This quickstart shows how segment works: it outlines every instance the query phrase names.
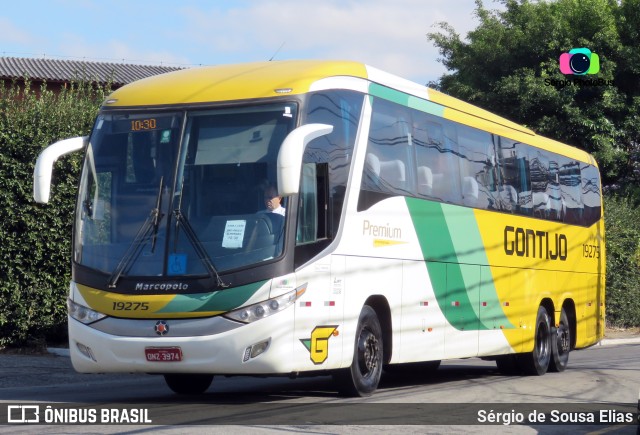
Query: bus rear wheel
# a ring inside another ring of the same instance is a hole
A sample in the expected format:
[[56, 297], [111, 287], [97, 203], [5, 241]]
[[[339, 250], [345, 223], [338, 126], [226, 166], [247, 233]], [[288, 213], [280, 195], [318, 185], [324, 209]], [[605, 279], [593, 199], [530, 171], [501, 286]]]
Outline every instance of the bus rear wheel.
[[568, 364], [569, 354], [571, 347], [571, 331], [567, 315], [564, 308], [561, 310], [560, 321], [557, 328], [552, 328], [551, 347], [552, 355], [549, 370], [553, 372], [561, 372], [565, 370]]
[[537, 313], [536, 322], [535, 337], [534, 348], [532, 352], [518, 355], [517, 357], [519, 365], [525, 375], [539, 376], [544, 375], [550, 366], [552, 341], [551, 338], [551, 328], [550, 319], [546, 309], [542, 306], [540, 306]]
[[167, 384], [170, 389], [177, 394], [194, 395], [202, 394], [208, 389], [212, 382], [214, 375], [208, 374], [165, 374], [164, 377]]
[[363, 397], [371, 395], [376, 389], [381, 378], [383, 361], [383, 343], [381, 326], [374, 310], [370, 306], [365, 305], [360, 315], [357, 329], [353, 361], [350, 368], [336, 371], [333, 375], [334, 380], [341, 394], [354, 397]]

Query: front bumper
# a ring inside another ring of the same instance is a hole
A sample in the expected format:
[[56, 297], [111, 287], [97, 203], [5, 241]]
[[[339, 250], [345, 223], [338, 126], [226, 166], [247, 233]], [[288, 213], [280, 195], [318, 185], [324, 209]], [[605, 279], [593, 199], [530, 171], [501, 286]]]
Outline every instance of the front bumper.
[[[132, 373], [200, 373], [223, 374], [285, 374], [293, 371], [294, 309], [290, 307], [282, 312], [249, 324], [239, 324], [220, 317], [217, 323], [230, 322], [235, 325], [211, 329], [212, 333], [202, 332], [198, 335], [186, 336], [177, 332], [193, 329], [193, 319], [166, 319], [170, 329], [164, 336], [157, 335], [153, 329], [157, 320], [133, 320], [108, 318], [109, 322], [126, 324], [127, 334], [118, 335], [97, 329], [99, 321], [91, 327], [69, 317], [69, 342], [72, 364], [77, 371], [83, 373], [121, 372]], [[149, 347], [180, 347], [183, 360], [169, 362], [147, 361], [144, 350]], [[259, 355], [247, 358], [247, 348], [266, 341], [270, 341], [265, 351]]]

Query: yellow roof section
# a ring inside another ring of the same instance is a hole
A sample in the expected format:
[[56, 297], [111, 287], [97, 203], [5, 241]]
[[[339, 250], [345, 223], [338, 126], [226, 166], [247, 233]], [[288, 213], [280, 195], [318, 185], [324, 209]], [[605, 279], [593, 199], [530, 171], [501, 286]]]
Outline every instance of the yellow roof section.
[[[154, 76], [131, 83], [113, 92], [104, 103], [104, 107], [127, 107], [160, 106], [242, 100], [301, 94], [308, 92], [313, 83], [324, 78], [340, 76], [357, 77], [399, 90], [395, 76], [387, 74], [380, 76], [364, 64], [350, 61], [304, 60], [299, 61], [284, 61], [262, 62], [205, 67], [187, 69]], [[485, 110], [435, 90], [428, 89], [428, 100], [445, 107], [444, 118], [479, 128], [536, 146], [562, 153], [570, 157], [587, 162], [594, 160], [586, 152], [537, 135], [530, 129]], [[276, 92], [287, 89], [286, 93]]]
[[526, 127], [473, 105], [435, 90], [429, 88], [429, 99], [434, 102], [445, 106], [444, 117], [451, 120], [513, 139], [546, 150], [562, 154], [570, 158], [593, 164], [594, 159], [585, 151], [557, 141], [538, 135], [533, 131]]
[[531, 135], [535, 134], [533, 131], [523, 126], [497, 115], [473, 105], [435, 90], [429, 88], [429, 99], [434, 102], [453, 109], [457, 110], [466, 114], [478, 117]]
[[[142, 106], [154, 106], [214, 102], [270, 97], [306, 93], [313, 82], [329, 76], [351, 76], [367, 78], [366, 65], [357, 62], [341, 61], [309, 61], [277, 61], [206, 67], [192, 68], [146, 78], [122, 87], [111, 94], [105, 103], [105, 107]], [[276, 89], [292, 89], [286, 94], [277, 94]]]

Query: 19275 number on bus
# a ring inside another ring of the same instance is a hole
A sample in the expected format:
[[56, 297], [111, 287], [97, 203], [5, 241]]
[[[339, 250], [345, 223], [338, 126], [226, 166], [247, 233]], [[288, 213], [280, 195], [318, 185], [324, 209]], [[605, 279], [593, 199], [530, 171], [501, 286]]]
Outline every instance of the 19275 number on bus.
[[600, 246], [596, 245], [588, 244], [583, 244], [583, 257], [588, 258], [600, 259]]

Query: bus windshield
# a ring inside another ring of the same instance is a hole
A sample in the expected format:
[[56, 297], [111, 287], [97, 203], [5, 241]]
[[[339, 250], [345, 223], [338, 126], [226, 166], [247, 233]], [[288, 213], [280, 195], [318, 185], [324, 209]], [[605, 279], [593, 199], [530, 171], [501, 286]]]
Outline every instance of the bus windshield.
[[177, 112], [106, 112], [99, 115], [86, 152], [76, 216], [74, 256], [75, 263], [110, 274], [109, 286], [114, 288], [120, 277], [203, 276], [250, 266], [278, 257], [282, 253], [286, 203], [275, 194], [277, 155], [283, 140], [296, 125], [296, 104], [272, 104], [244, 107]]

